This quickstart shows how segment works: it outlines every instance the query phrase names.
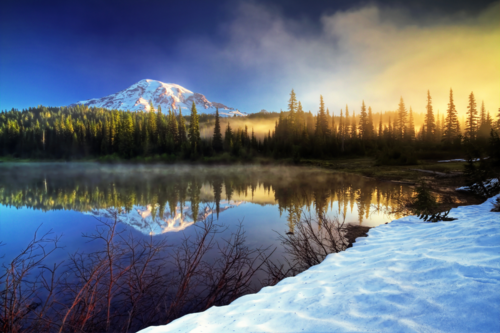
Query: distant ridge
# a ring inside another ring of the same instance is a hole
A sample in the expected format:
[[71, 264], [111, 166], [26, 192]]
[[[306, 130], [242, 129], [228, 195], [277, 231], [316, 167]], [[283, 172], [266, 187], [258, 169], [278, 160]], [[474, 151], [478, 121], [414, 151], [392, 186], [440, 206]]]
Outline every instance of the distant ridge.
[[170, 83], [165, 83], [156, 80], [144, 79], [126, 89], [114, 94], [105, 97], [86, 100], [69, 105], [86, 105], [90, 107], [96, 107], [110, 109], [137, 111], [158, 111], [150, 108], [149, 101], [153, 103], [154, 108], [161, 106], [162, 112], [167, 112], [170, 108], [177, 113], [180, 106], [185, 114], [190, 110], [193, 102], [194, 102], [199, 113], [215, 113], [216, 108], [219, 108], [219, 113], [223, 116], [246, 116], [246, 114], [236, 109], [220, 103], [208, 101], [204, 95], [193, 92], [179, 85]]

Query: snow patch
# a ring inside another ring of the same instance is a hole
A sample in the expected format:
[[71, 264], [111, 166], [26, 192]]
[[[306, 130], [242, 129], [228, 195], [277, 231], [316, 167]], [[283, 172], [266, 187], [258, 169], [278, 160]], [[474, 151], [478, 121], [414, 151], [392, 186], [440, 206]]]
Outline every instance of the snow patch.
[[[499, 181], [498, 178], [494, 178], [488, 181], [482, 183], [488, 191], [498, 184]], [[473, 190], [469, 187], [471, 186], [463, 186], [455, 189], [457, 190], [455, 191], [469, 191]]]

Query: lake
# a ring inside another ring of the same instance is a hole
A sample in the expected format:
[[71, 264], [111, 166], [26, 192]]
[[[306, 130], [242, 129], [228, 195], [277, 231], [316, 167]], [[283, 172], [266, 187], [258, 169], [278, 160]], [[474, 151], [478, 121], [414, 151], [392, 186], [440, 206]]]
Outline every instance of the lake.
[[[412, 194], [412, 187], [388, 182], [382, 182], [358, 175], [334, 172], [313, 168], [278, 166], [105, 165], [95, 163], [0, 163], [0, 255], [4, 264], [16, 257], [33, 238], [52, 232], [47, 238], [60, 237], [59, 248], [44, 261], [45, 266], [63, 262], [66, 277], [61, 292], [65, 299], [46, 308], [59, 307], [50, 315], [55, 316], [70, 310], [74, 327], [91, 327], [95, 330], [103, 329], [103, 312], [95, 314], [92, 326], [85, 320], [82, 325], [78, 318], [88, 318], [88, 309], [76, 313], [67, 305], [83, 288], [88, 295], [105, 294], [106, 286], [99, 281], [111, 281], [112, 271], [99, 271], [103, 278], [92, 285], [95, 290], [90, 294], [89, 285], [80, 282], [92, 277], [98, 264], [107, 263], [123, 273], [110, 287], [108, 295], [119, 295], [112, 299], [122, 305], [126, 295], [132, 300], [121, 309], [115, 304], [92, 296], [84, 304], [94, 304], [91, 309], [102, 309], [110, 303], [117, 312], [115, 325], [130, 323], [123, 331], [167, 322], [184, 314], [204, 310], [204, 306], [196, 307], [192, 304], [223, 305], [246, 293], [258, 290], [257, 284], [267, 277], [261, 272], [247, 276], [253, 280], [243, 281], [257, 254], [266, 254], [273, 262], [283, 263], [293, 259], [283, 246], [281, 237], [297, 234], [298, 225], [306, 218], [316, 221], [313, 232], [325, 230], [324, 220], [337, 220], [345, 224], [373, 227], [399, 217], [396, 213], [391, 213], [403, 197]], [[157, 270], [144, 279], [151, 282], [150, 295], [142, 306], [158, 309], [162, 303], [168, 305], [149, 319], [141, 319], [135, 311], [140, 301], [126, 290], [135, 292], [139, 287], [129, 288], [134, 283], [143, 283], [142, 277], [132, 276], [132, 270], [122, 263], [131, 261], [132, 242], [145, 253], [159, 244], [175, 250], [161, 255], [156, 260], [170, 259], [160, 263]], [[110, 221], [115, 222], [118, 246], [114, 249], [114, 263], [106, 259], [104, 238], [96, 239], [96, 235], [108, 235]], [[214, 239], [204, 248], [196, 250], [196, 244], [207, 222], [219, 226], [208, 236]], [[181, 285], [188, 285], [189, 297], [179, 293]], [[199, 264], [194, 257], [198, 250], [205, 254]], [[190, 267], [196, 272], [196, 279], [191, 278]], [[169, 293], [154, 300], [166, 288]], [[122, 317], [131, 312], [129, 319]], [[230, 238], [237, 233], [240, 238]]]
[[103, 165], [92, 163], [1, 163], [0, 168], [0, 241], [4, 244], [3, 253], [14, 253], [31, 239], [35, 230], [40, 227], [41, 234], [51, 229], [57, 234], [63, 234], [62, 242], [68, 251], [85, 248], [86, 241], [81, 239], [81, 234], [92, 231], [100, 218], [109, 218], [116, 214], [123, 227], [139, 234], [170, 238], [174, 241], [187, 232], [199, 221], [212, 217], [220, 224], [231, 226], [242, 220], [249, 246], [278, 246], [277, 233], [293, 232], [295, 224], [305, 215], [338, 218], [346, 223], [373, 227], [399, 217], [390, 213], [400, 197], [411, 192], [409, 187], [389, 182], [380, 182], [358, 175], [342, 173], [335, 173], [313, 168], [264, 166], [167, 166]]

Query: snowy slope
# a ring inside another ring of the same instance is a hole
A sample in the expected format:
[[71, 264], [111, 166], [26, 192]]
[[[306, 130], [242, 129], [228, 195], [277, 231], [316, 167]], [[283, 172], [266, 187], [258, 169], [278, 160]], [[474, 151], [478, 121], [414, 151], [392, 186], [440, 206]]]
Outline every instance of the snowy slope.
[[329, 255], [324, 262], [292, 278], [287, 278], [273, 287], [266, 287], [256, 294], [241, 297], [228, 306], [213, 307], [203, 312], [187, 315], [165, 326], [149, 327], [140, 333], [188, 332], [500, 332], [500, 213], [490, 212], [496, 196], [481, 205], [460, 207], [452, 210], [449, 215], [459, 219], [451, 222], [425, 223], [415, 217], [408, 217], [369, 230], [369, 237], [358, 240], [353, 247], [341, 253]]
[[190, 110], [194, 101], [199, 113], [214, 113], [217, 107], [222, 114], [230, 116], [234, 114], [241, 115], [246, 115], [246, 114], [220, 103], [214, 102], [209, 102], [204, 95], [193, 92], [179, 85], [164, 83], [156, 80], [144, 79], [126, 89], [114, 94], [105, 97], [81, 101], [71, 105], [80, 104], [95, 107], [111, 109], [137, 111], [151, 111], [149, 101], [152, 101], [155, 111], [160, 104], [163, 112], [168, 112], [169, 108], [177, 111], [180, 107], [185, 111]]

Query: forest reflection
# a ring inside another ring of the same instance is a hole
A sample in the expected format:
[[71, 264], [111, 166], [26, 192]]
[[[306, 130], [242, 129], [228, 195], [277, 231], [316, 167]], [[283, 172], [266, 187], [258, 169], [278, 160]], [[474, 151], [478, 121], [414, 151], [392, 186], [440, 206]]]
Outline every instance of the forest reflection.
[[[305, 211], [321, 218], [329, 211], [338, 211], [340, 221], [345, 218], [348, 212], [357, 216], [357, 221], [345, 221], [363, 224], [373, 212], [389, 212], [406, 196], [411, 195], [412, 191], [409, 187], [387, 182], [379, 182], [358, 175], [335, 173], [313, 168], [250, 166], [221, 166], [207, 167], [185, 166], [108, 166], [89, 163], [11, 164], [4, 163], [0, 168], [0, 205], [47, 211], [56, 210], [73, 210], [100, 217], [110, 217], [117, 216], [119, 221], [126, 223], [146, 234], [157, 234], [184, 230], [198, 221], [204, 220], [212, 214], [216, 218], [225, 211], [246, 203], [262, 205], [277, 205], [281, 216], [286, 216], [289, 233], [293, 231]], [[392, 217], [399, 218], [396, 212]]]

